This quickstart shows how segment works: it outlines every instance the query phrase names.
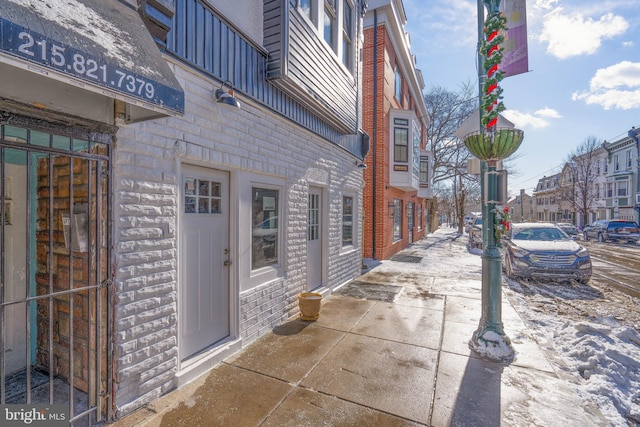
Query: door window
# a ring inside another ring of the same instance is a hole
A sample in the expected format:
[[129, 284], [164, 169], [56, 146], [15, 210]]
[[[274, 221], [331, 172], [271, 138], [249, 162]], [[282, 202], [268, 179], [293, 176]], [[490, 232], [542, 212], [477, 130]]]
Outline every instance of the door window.
[[221, 183], [213, 181], [205, 180], [189, 177], [184, 177], [184, 213], [213, 214], [217, 214], [222, 213], [221, 208]]
[[308, 222], [308, 241], [319, 240], [319, 230], [320, 226], [319, 219], [319, 194], [309, 194]]

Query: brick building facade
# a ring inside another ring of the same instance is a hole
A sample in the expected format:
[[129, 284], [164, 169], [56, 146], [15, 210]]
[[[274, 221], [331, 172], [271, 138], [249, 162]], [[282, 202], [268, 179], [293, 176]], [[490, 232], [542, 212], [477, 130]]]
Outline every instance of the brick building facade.
[[363, 126], [371, 138], [371, 149], [365, 160], [368, 167], [365, 171], [364, 208], [364, 256], [376, 259], [385, 259], [423, 237], [428, 230], [431, 214], [427, 200], [432, 197], [431, 179], [432, 157], [425, 149], [427, 116], [423, 93], [424, 84], [421, 72], [415, 66], [415, 58], [410, 49], [409, 37], [404, 28], [406, 18], [401, 0], [380, 0], [369, 3], [364, 25], [363, 74]]

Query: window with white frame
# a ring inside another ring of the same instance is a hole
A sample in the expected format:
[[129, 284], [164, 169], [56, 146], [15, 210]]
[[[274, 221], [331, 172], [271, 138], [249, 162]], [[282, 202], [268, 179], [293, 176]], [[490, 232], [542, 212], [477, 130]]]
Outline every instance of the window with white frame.
[[606, 198], [612, 198], [613, 196], [613, 183], [607, 183], [606, 186]]
[[631, 150], [628, 150], [626, 153], [626, 167], [627, 169], [631, 169], [632, 165], [632, 154]]
[[353, 235], [354, 223], [353, 224], [354, 210], [354, 198], [351, 196], [343, 196], [342, 211], [342, 247], [354, 245]]
[[252, 242], [251, 265], [253, 270], [268, 266], [274, 265], [278, 263], [279, 223], [279, 191], [276, 189], [257, 187], [252, 187], [252, 193], [253, 197], [252, 204]]
[[343, 4], [343, 13], [342, 52], [342, 62], [348, 70], [353, 71], [353, 61], [354, 53], [353, 55], [354, 28], [353, 7], [349, 1], [345, 0]]
[[412, 157], [413, 175], [417, 177], [419, 176], [420, 169], [420, 155], [421, 135], [421, 131], [419, 125], [418, 127], [418, 122], [413, 122], [413, 137], [412, 141], [413, 155]]
[[324, 39], [326, 42], [332, 49], [335, 53], [337, 50], [335, 25], [336, 21], [336, 13], [335, 0], [325, 0], [324, 14], [323, 23], [323, 31]]
[[616, 184], [616, 195], [619, 197], [626, 197], [629, 193], [629, 181], [617, 181]]
[[316, 9], [315, 5], [317, 0], [299, 0], [299, 6], [303, 13], [312, 23], [316, 24], [317, 20], [316, 19]]
[[394, 95], [397, 100], [402, 104], [402, 75], [399, 67], [397, 63], [395, 66], [394, 73], [395, 77], [394, 82]]
[[619, 159], [619, 155], [617, 154], [615, 154], [614, 157], [614, 171], [619, 171], [620, 169]]
[[356, 35], [357, 23], [360, 17], [354, 0], [297, 0], [297, 7], [300, 14], [306, 18], [316, 34], [324, 40], [336, 57], [352, 75], [355, 71], [355, 63], [357, 59], [357, 44], [358, 40]]
[[394, 162], [399, 163], [408, 163], [408, 140], [409, 132], [408, 125], [409, 123], [407, 119], [394, 118]]
[[423, 155], [420, 158], [419, 184], [421, 188], [429, 188], [429, 156]]

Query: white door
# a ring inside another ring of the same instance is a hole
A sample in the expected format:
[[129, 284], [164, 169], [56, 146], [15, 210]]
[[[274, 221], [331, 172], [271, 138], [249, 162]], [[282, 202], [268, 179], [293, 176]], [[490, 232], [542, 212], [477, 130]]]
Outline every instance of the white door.
[[180, 276], [180, 355], [183, 360], [229, 336], [230, 330], [229, 308], [230, 304], [229, 285], [229, 199], [228, 173], [191, 166], [185, 166], [182, 175], [182, 204]]
[[307, 247], [307, 289], [312, 290], [322, 285], [323, 262], [322, 245], [323, 224], [322, 219], [322, 189], [311, 187], [309, 191], [308, 208]]

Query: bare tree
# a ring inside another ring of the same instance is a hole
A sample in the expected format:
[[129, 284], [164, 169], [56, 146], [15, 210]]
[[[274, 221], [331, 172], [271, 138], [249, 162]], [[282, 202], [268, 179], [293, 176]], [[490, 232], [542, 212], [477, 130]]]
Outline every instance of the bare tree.
[[[600, 174], [598, 170], [600, 160], [604, 155], [603, 142], [594, 136], [589, 136], [573, 151], [569, 155], [563, 170], [564, 180], [561, 195], [562, 201], [573, 208], [574, 212], [580, 212], [582, 219], [587, 218], [590, 211], [593, 207], [598, 196], [595, 183]], [[577, 221], [574, 214], [574, 222]]]
[[430, 119], [427, 129], [427, 148], [433, 153], [434, 165], [434, 183], [447, 180], [458, 174], [463, 161], [466, 167], [466, 161], [471, 155], [463, 144], [454, 134], [463, 122], [477, 106], [477, 95], [473, 95], [475, 90], [470, 83], [464, 84], [458, 93], [441, 87], [433, 87], [425, 96], [428, 115]]
[[[457, 93], [441, 87], [434, 87], [424, 96], [430, 121], [427, 130], [427, 148], [433, 153], [434, 165], [434, 173], [433, 180], [435, 184], [453, 180], [453, 193], [451, 197], [453, 204], [453, 216], [457, 219], [459, 232], [463, 231], [463, 220], [466, 200], [468, 192], [468, 181], [476, 181], [477, 178], [466, 173], [467, 160], [472, 156], [461, 140], [454, 135], [463, 122], [477, 106], [476, 88], [469, 83], [465, 83]], [[477, 188], [473, 184], [471, 188]]]

